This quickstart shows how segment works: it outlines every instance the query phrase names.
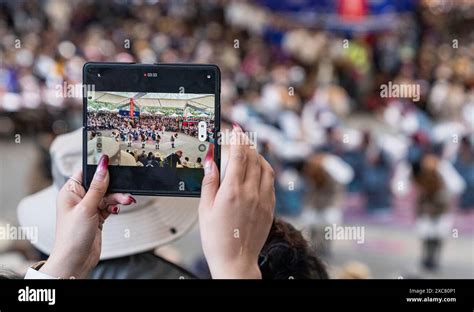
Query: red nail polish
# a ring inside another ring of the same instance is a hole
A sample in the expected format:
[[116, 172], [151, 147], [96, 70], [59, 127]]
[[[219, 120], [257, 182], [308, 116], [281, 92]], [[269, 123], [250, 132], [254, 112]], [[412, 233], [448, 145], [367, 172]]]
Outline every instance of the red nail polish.
[[204, 165], [204, 170], [205, 174], [207, 174], [211, 172], [212, 164], [212, 162], [214, 158], [214, 144], [210, 143], [209, 146], [208, 151], [205, 158]]
[[134, 197], [130, 196], [129, 195], [129, 199], [130, 203], [133, 203], [131, 202], [136, 203], [136, 199]]
[[205, 158], [205, 162], [209, 161], [214, 159], [214, 144], [210, 143], [209, 146], [208, 151]]
[[105, 178], [107, 174], [109, 158], [106, 154], [103, 154], [99, 160], [98, 164], [94, 178], [95, 179], [98, 181], [103, 181]]
[[104, 154], [103, 154], [99, 160], [98, 165], [98, 171], [106, 171], [108, 166], [109, 160], [109, 159], [108, 155]]
[[114, 206], [112, 209], [112, 210], [114, 214], [118, 214], [120, 210], [121, 209], [117, 206]]

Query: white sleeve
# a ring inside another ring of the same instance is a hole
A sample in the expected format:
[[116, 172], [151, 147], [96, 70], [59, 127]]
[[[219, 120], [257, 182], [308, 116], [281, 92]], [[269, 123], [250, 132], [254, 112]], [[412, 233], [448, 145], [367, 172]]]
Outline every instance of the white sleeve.
[[438, 166], [438, 171], [442, 178], [448, 190], [451, 194], [456, 195], [462, 193], [466, 187], [466, 183], [458, 173], [451, 163], [443, 159]]
[[344, 185], [350, 183], [353, 178], [354, 174], [353, 170], [350, 165], [349, 165], [339, 157], [332, 155], [327, 155], [323, 161], [323, 166], [327, 173], [336, 181]]
[[25, 279], [59, 279], [59, 278], [51, 276], [42, 272], [36, 270], [32, 268], [29, 268], [24, 278]]

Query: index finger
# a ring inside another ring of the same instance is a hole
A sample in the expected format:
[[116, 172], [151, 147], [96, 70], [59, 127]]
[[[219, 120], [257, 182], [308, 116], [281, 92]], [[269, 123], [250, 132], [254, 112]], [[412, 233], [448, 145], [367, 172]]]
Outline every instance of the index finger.
[[82, 170], [77, 170], [79, 171], [74, 172], [72, 176], [67, 180], [63, 187], [66, 191], [72, 192], [78, 195], [82, 198], [83, 198], [86, 192], [82, 184]]

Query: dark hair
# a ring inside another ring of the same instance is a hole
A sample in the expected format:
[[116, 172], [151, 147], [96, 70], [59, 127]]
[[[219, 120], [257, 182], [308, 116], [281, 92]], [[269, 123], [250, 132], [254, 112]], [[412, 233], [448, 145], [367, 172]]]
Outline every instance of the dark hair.
[[300, 231], [296, 230], [293, 226], [286, 222], [278, 219], [274, 219], [269, 235], [259, 256], [259, 265], [263, 279], [328, 279], [328, 274], [324, 264], [312, 252], [308, 243], [302, 235]]
[[440, 192], [444, 185], [443, 181], [440, 176], [435, 167], [433, 167], [433, 163], [436, 164], [439, 162], [439, 158], [433, 154], [425, 154], [421, 159], [421, 161], [412, 163], [412, 169], [413, 179], [417, 185], [421, 188], [422, 192], [423, 193], [431, 198]]
[[23, 278], [14, 272], [10, 270], [4, 269], [0, 269], [0, 280], [11, 279], [20, 279]]

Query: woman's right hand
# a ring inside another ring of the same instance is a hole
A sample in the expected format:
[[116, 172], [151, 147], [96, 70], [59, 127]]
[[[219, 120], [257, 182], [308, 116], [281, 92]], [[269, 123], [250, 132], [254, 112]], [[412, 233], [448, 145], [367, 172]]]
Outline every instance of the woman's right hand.
[[273, 170], [266, 160], [260, 155], [239, 126], [234, 125], [231, 140], [229, 158], [224, 179], [219, 187], [219, 171], [213, 159], [214, 149], [213, 145], [210, 146], [204, 165], [205, 171], [199, 208], [199, 217], [201, 237], [204, 254], [208, 263], [213, 278], [261, 278], [261, 273], [258, 267], [258, 256], [268, 236], [272, 224], [275, 204], [274, 175]]

